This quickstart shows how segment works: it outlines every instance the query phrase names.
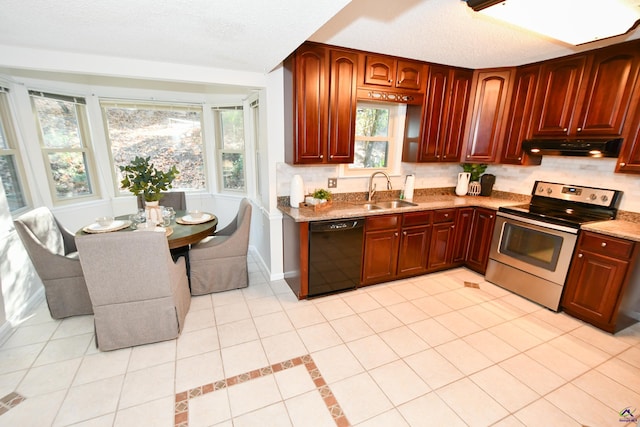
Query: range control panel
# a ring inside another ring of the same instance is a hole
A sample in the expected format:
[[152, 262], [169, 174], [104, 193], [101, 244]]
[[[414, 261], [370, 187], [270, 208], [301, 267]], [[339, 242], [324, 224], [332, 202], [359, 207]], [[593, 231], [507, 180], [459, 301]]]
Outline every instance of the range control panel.
[[620, 196], [621, 192], [616, 190], [588, 187], [539, 181], [536, 181], [532, 195], [534, 196], [585, 203], [598, 206], [608, 207], [612, 207]]

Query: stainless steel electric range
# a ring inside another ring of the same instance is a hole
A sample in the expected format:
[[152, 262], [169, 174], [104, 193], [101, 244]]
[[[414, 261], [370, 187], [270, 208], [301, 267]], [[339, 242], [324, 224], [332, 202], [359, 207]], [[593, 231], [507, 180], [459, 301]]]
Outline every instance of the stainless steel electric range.
[[582, 186], [536, 181], [532, 191], [532, 198], [529, 204], [498, 208], [486, 274], [486, 280], [558, 312], [564, 285], [577, 239], [578, 232], [582, 224], [615, 219], [622, 194], [622, 191]]

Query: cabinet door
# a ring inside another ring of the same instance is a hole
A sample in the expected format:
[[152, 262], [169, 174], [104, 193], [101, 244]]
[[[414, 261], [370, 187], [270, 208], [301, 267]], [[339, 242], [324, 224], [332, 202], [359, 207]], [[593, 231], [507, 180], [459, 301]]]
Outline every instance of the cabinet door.
[[[636, 106], [635, 117], [633, 117], [628, 126], [629, 130], [625, 136], [625, 137], [622, 149], [616, 165], [616, 172], [631, 173], [640, 174], [640, 104]], [[635, 98], [636, 99], [640, 100], [640, 83], [636, 90], [637, 94]]]
[[365, 71], [364, 78], [364, 84], [369, 85], [374, 85], [388, 87], [393, 87], [396, 74], [395, 61], [393, 58], [384, 56], [369, 55], [365, 55], [365, 62], [364, 67]]
[[397, 228], [393, 230], [371, 231], [365, 233], [364, 253], [362, 279], [362, 284], [367, 285], [392, 280], [396, 275], [396, 269], [398, 257], [399, 237]]
[[295, 92], [296, 140], [294, 144], [294, 162], [303, 164], [322, 163], [326, 153], [327, 127], [328, 121], [328, 58], [326, 50], [321, 47], [304, 45], [296, 52], [295, 67]]
[[417, 227], [409, 227], [403, 228], [400, 238], [400, 244], [397, 269], [397, 276], [407, 276], [425, 273], [427, 268], [427, 260], [430, 241], [431, 226], [419, 226]]
[[441, 155], [441, 145], [445, 139], [447, 117], [446, 116], [447, 99], [449, 95], [450, 87], [450, 68], [443, 66], [431, 66], [429, 69], [426, 98], [424, 104], [423, 130], [419, 161], [423, 162], [438, 161]]
[[467, 250], [471, 233], [474, 210], [474, 208], [459, 208], [456, 213], [455, 228], [456, 229], [453, 249], [452, 262], [456, 264], [465, 262], [467, 254]]
[[428, 261], [428, 270], [434, 270], [446, 268], [450, 266], [452, 257], [454, 234], [455, 228], [452, 222], [444, 223], [434, 224], [432, 231]]
[[466, 261], [466, 266], [479, 273], [484, 274], [488, 262], [490, 247], [495, 221], [495, 214], [492, 210], [481, 208], [476, 208], [474, 213], [471, 233]]
[[573, 260], [565, 287], [562, 304], [566, 311], [586, 321], [593, 322], [602, 327], [613, 322], [613, 316], [617, 308], [618, 294], [622, 286], [629, 263], [591, 252], [579, 250]]
[[464, 69], [454, 69], [451, 76], [448, 102], [445, 115], [446, 131], [444, 134], [444, 139], [441, 143], [442, 149], [441, 161], [450, 162], [459, 162], [464, 141], [467, 112], [469, 107], [473, 77], [473, 71]]
[[601, 50], [594, 54], [585, 96], [577, 125], [576, 134], [590, 136], [604, 135], [615, 136], [621, 135], [625, 117], [630, 106], [631, 96], [638, 72], [638, 67], [640, 62], [639, 45], [630, 46], [624, 45]]
[[353, 163], [354, 157], [354, 146], [357, 99], [357, 83], [358, 55], [354, 53], [336, 50], [330, 50], [330, 80], [328, 136], [328, 156], [327, 163]]
[[465, 154], [464, 162], [476, 162], [481, 163], [494, 162], [497, 157], [503, 131], [504, 115], [509, 92], [509, 87], [512, 70], [481, 71], [477, 73], [476, 78], [475, 95], [470, 127]]
[[583, 55], [575, 57], [547, 62], [542, 67], [540, 81], [536, 97], [534, 112], [535, 124], [533, 136], [564, 136], [569, 134], [571, 124], [578, 101], [579, 87], [583, 78], [587, 57]]
[[504, 144], [500, 162], [506, 164], [526, 165], [541, 164], [541, 156], [530, 157], [522, 151], [522, 141], [531, 137], [532, 114], [534, 106], [535, 95], [539, 73], [539, 66], [535, 65], [518, 69], [515, 76], [514, 86], [511, 99], [504, 140]]
[[401, 60], [397, 60], [396, 76], [395, 87], [405, 89], [420, 90], [423, 86], [423, 80], [425, 77], [425, 65], [422, 63], [414, 61]]

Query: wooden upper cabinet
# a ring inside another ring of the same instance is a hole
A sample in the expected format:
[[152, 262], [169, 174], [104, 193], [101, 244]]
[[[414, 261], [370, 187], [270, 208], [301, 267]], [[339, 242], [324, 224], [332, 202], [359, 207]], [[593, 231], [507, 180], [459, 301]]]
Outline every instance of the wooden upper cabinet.
[[616, 172], [640, 174], [640, 84], [637, 84], [632, 103], [636, 107], [631, 109], [625, 125], [623, 146], [620, 153], [616, 167]]
[[500, 162], [505, 164], [528, 165], [541, 164], [541, 156], [529, 156], [522, 151], [522, 142], [531, 137], [532, 125], [532, 115], [540, 67], [536, 65], [519, 68], [516, 72], [508, 116], [506, 124], [504, 143]]
[[328, 112], [328, 57], [326, 49], [321, 47], [303, 45], [295, 54], [294, 74], [295, 98], [295, 125], [296, 141], [294, 141], [295, 163], [321, 163], [326, 151]]
[[533, 135], [538, 137], [553, 136], [564, 136], [569, 135], [572, 121], [578, 104], [579, 88], [582, 80], [587, 59], [586, 54], [547, 62], [542, 65], [541, 76], [536, 97], [534, 116], [536, 120]]
[[504, 133], [505, 113], [508, 109], [507, 104], [511, 89], [512, 69], [501, 69], [477, 71], [474, 77], [474, 99], [470, 117], [469, 131], [463, 158], [464, 162], [487, 163], [496, 162], [501, 144], [501, 139]]
[[354, 157], [355, 126], [356, 122], [358, 54], [351, 52], [330, 50], [330, 59], [329, 107], [328, 140], [328, 156], [327, 163], [353, 163]]
[[446, 118], [447, 116], [445, 139], [443, 145], [443, 152], [442, 161], [453, 162], [459, 162], [461, 154], [462, 147], [464, 143], [467, 115], [471, 96], [471, 90], [473, 78], [473, 71], [465, 69], [452, 69], [451, 84], [449, 101], [446, 110]]
[[600, 50], [593, 54], [593, 60], [586, 86], [586, 92], [575, 128], [575, 134], [590, 136], [618, 136], [622, 134], [624, 122], [629, 108], [640, 62], [640, 45], [636, 44], [634, 49], [630, 45], [616, 46]]
[[444, 66], [432, 65], [429, 69], [426, 92], [424, 103], [421, 107], [409, 106], [405, 126], [405, 143], [403, 151], [403, 160], [413, 162], [459, 162], [463, 141], [473, 73], [471, 70], [461, 69]]
[[314, 44], [303, 44], [285, 63], [285, 67], [291, 71], [293, 105], [294, 105], [292, 130], [295, 140], [286, 147], [285, 156], [286, 162], [298, 164], [352, 163], [354, 154], [355, 117], [357, 102], [357, 90], [358, 54], [350, 51], [328, 48]]
[[364, 71], [363, 84], [391, 88], [396, 88], [414, 90], [421, 90], [424, 86], [424, 80], [426, 77], [426, 64], [416, 61], [405, 60], [387, 56], [363, 54]]

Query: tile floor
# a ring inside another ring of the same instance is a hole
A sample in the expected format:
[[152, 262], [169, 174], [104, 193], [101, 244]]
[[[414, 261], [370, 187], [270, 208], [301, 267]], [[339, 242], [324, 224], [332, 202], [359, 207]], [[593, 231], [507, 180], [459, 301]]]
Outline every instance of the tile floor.
[[[297, 301], [284, 281], [269, 282], [264, 272], [251, 259], [249, 288], [193, 298], [183, 334], [176, 340], [104, 353], [95, 349], [91, 315], [52, 321], [44, 304], [0, 346], [0, 426], [305, 426], [632, 426], [640, 413], [640, 325], [632, 326], [613, 337], [568, 316], [552, 312], [483, 281], [482, 277], [463, 268], [370, 287], [309, 301]], [[465, 281], [479, 283], [479, 289], [464, 286]]]

